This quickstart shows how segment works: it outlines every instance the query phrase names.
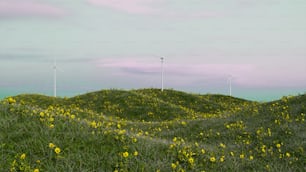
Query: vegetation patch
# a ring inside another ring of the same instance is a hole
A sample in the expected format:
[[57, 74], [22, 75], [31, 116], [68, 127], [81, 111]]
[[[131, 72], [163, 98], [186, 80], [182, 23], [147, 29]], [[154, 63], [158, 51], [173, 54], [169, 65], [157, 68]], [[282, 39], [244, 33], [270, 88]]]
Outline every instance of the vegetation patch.
[[40, 95], [21, 95], [4, 99], [0, 103], [0, 168], [4, 171], [24, 171], [28, 172], [53, 171], [148, 171], [154, 172], [183, 171], [306, 171], [306, 129], [305, 125], [306, 103], [306, 95], [291, 97], [284, 97], [280, 100], [266, 103], [259, 103], [222, 95], [203, 95], [191, 94], [173, 90], [142, 89], [129, 91], [119, 90], [103, 90], [69, 98], [56, 98]]

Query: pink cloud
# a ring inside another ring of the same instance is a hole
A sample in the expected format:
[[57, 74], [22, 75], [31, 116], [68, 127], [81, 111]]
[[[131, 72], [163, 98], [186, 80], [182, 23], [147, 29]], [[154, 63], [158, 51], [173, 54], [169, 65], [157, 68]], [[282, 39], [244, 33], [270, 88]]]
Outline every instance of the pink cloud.
[[[249, 73], [253, 71], [255, 67], [249, 64], [190, 64], [182, 62], [183, 63], [168, 63], [167, 60], [164, 64], [164, 69], [167, 74], [173, 77], [187, 77], [191, 78], [207, 76], [212, 76], [220, 78], [221, 77], [227, 77], [228, 75], [239, 76], [244, 73], [244, 74]], [[114, 58], [115, 59], [109, 60], [98, 60], [94, 63], [98, 66], [97, 67], [118, 69], [117, 70], [121, 73], [128, 75], [132, 75], [155, 74], [160, 72], [161, 68], [161, 64], [158, 60], [154, 59], [156, 61], [150, 61], [146, 60], [146, 61], [135, 58], [122, 59], [118, 60]]]
[[[257, 88], [294, 87], [300, 85], [305, 85], [306, 83], [304, 76], [298, 74], [302, 73], [303, 69], [290, 71], [284, 70], [280, 70], [276, 68], [264, 68], [264, 66], [260, 64], [211, 64], [197, 63], [195, 64], [183, 62], [174, 63], [166, 60], [164, 66], [164, 70], [168, 81], [171, 80], [171, 83], [180, 83], [182, 84], [196, 82], [214, 82], [217, 80], [224, 83], [231, 74], [233, 85], [244, 87]], [[114, 58], [112, 59], [95, 61], [95, 65], [99, 68], [102, 68], [107, 70], [112, 69], [112, 75], [123, 77], [141, 77], [145, 76], [154, 77], [158, 77], [160, 73], [161, 69], [160, 61], [156, 58], [150, 60], [141, 58]]]
[[[254, 69], [254, 66], [249, 64], [187, 64], [183, 62], [181, 63], [168, 63], [166, 60], [164, 64], [166, 72], [173, 74], [182, 75], [195, 75], [212, 74], [217, 75], [234, 74], [238, 74], [242, 72], [249, 72]], [[97, 60], [97, 67], [106, 67], [122, 69], [132, 69], [146, 73], [147, 72], [159, 72], [161, 65], [159, 60], [153, 59], [156, 61], [148, 60], [143, 60], [135, 58], [129, 58], [125, 59], [121, 59], [119, 60], [115, 59], [109, 60], [111, 59], [105, 60]]]
[[156, 13], [157, 9], [153, 7], [154, 5], [155, 4], [159, 2], [159, 0], [88, 0], [88, 2], [94, 5], [103, 6], [117, 10], [122, 11], [129, 13], [140, 14], [147, 14]]
[[87, 0], [90, 4], [98, 6], [106, 7], [112, 9], [132, 14], [141, 14], [158, 16], [172, 18], [180, 19], [189, 18], [198, 18], [217, 17], [222, 15], [224, 15], [213, 11], [179, 11], [168, 8], [169, 6], [168, 2], [164, 0], [110, 0]]
[[0, 17], [51, 17], [58, 17], [64, 15], [65, 13], [62, 9], [43, 3], [31, 0], [0, 0]]

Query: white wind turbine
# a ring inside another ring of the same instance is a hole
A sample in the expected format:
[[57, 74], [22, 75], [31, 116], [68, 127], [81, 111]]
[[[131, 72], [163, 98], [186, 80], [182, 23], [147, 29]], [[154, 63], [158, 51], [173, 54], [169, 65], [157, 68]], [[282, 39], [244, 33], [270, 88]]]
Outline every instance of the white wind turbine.
[[53, 80], [54, 78], [53, 82], [54, 86], [53, 84], [53, 93], [55, 98], [57, 95], [57, 69], [56, 58], [54, 58], [53, 72], [55, 73], [53, 73], [54, 77]]
[[233, 79], [232, 75], [229, 75], [227, 79], [227, 81], [229, 85], [229, 96], [232, 96], [232, 79]]
[[159, 58], [161, 59], [161, 90], [163, 93], [164, 87], [164, 57]]

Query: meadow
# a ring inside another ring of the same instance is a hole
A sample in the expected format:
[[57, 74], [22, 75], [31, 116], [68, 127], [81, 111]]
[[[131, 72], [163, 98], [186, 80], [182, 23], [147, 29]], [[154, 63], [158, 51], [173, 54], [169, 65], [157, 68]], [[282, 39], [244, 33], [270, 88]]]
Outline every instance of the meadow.
[[204, 95], [187, 93], [174, 90], [141, 89], [137, 90], [103, 90], [69, 98], [55, 98], [42, 95], [26, 94], [3, 99], [0, 103], [0, 171], [20, 172], [64, 171], [83, 172], [124, 172], [129, 171], [164, 172], [233, 171], [306, 171], [306, 127], [305, 123], [306, 105], [306, 95], [284, 97], [279, 100], [270, 102], [255, 102], [227, 96], [210, 94]]

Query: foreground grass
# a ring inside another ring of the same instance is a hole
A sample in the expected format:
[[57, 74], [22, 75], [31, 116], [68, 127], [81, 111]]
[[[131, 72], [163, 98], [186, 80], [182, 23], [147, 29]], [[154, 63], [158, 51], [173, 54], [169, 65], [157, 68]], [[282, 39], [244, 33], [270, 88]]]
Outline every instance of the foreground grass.
[[54, 98], [37, 95], [22, 95], [13, 98], [16, 102], [7, 99], [2, 101], [0, 107], [0, 168], [4, 171], [161, 171], [305, 171], [306, 161], [305, 148], [306, 136], [305, 117], [306, 109], [305, 105], [306, 99], [305, 95], [294, 97], [285, 97], [281, 100], [264, 104], [218, 95], [193, 95], [166, 89], [163, 93], [153, 89], [127, 91], [108, 90], [86, 94], [68, 99]]

